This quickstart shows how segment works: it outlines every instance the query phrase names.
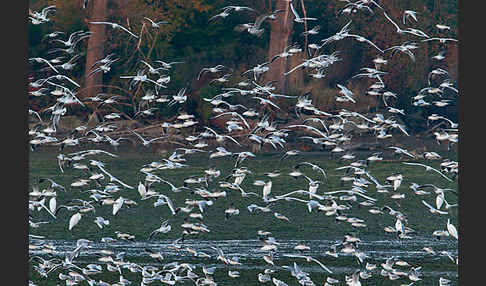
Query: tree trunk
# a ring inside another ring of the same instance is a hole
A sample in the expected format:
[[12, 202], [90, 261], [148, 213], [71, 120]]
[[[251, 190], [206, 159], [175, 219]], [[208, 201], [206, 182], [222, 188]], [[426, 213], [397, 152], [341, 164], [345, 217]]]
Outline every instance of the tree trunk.
[[[293, 94], [298, 93], [298, 92], [304, 84], [303, 69], [299, 69], [294, 71], [287, 76], [286, 85], [287, 83], [286, 92], [289, 93]], [[302, 63], [305, 59], [305, 48], [304, 46], [302, 53], [295, 54], [289, 57], [288, 64], [288, 70], [289, 70], [298, 65]]]
[[[103, 72], [98, 72], [88, 77], [87, 76], [95, 62], [104, 57], [104, 51], [105, 35], [106, 25], [89, 25], [91, 36], [89, 37], [86, 57], [85, 76], [85, 92], [80, 96], [83, 98], [94, 96], [101, 91], [101, 86], [103, 78]], [[108, 0], [97, 0], [92, 2], [89, 21], [105, 21]]]
[[[270, 40], [268, 54], [268, 60], [271, 60], [272, 57], [283, 52], [285, 48], [289, 45], [289, 41], [293, 28], [294, 17], [288, 2], [284, 1], [277, 1], [275, 9], [281, 9], [285, 11], [277, 14], [277, 19], [271, 21]], [[283, 75], [287, 70], [288, 66], [289, 58], [278, 57], [273, 63], [269, 65], [269, 69], [265, 74], [265, 81], [277, 81], [273, 84], [276, 88], [276, 92], [284, 93], [288, 91], [288, 78]]]

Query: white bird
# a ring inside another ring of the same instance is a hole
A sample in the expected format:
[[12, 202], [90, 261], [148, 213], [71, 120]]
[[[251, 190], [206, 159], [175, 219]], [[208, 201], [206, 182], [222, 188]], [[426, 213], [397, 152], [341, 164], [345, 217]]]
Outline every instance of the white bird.
[[451, 225], [450, 220], [448, 217], [447, 222], [447, 230], [451, 236], [455, 238], [457, 241], [458, 239], [458, 233], [456, 228], [452, 223]]
[[76, 226], [79, 222], [82, 216], [81, 213], [78, 212], [71, 216], [71, 217], [69, 221], [69, 224], [68, 229], [71, 230], [72, 230], [74, 226]]
[[94, 221], [97, 226], [101, 229], [103, 229], [104, 226], [108, 226], [110, 223], [110, 221], [98, 216], [99, 217], [96, 217]]
[[156, 22], [151, 19], [147, 17], [145, 17], [143, 18], [147, 20], [152, 24], [150, 25], [154, 28], [160, 28], [160, 25], [163, 24], [169, 24], [169, 22], [165, 21], [160, 21]]
[[292, 4], [291, 2], [290, 5], [291, 10], [294, 15], [295, 16], [294, 21], [298, 23], [303, 23], [308, 20], [317, 20], [317, 18], [311, 18], [307, 17], [301, 18], [296, 10]]
[[133, 130], [129, 129], [130, 132], [134, 134], [139, 138], [143, 141], [142, 142], [143, 146], [148, 146], [153, 142], [157, 140], [164, 139], [168, 138], [166, 137], [168, 136], [162, 136], [158, 137], [148, 140], [147, 140]]
[[124, 199], [121, 195], [117, 200], [114, 201], [112, 208], [112, 214], [115, 215], [117, 214], [122, 207], [125, 201], [125, 197]]
[[119, 24], [110, 22], [100, 21], [93, 21], [88, 23], [93, 24], [102, 24], [111, 26], [114, 29], [120, 29], [128, 33], [132, 36], [138, 39], [139, 37], [126, 28]]
[[429, 38], [428, 36], [421, 31], [411, 28], [401, 29], [386, 13], [385, 11], [384, 14], [384, 15], [387, 19], [389, 21], [395, 26], [396, 30], [397, 33], [402, 34], [409, 33], [417, 36]]
[[445, 214], [449, 214], [447, 213], [449, 212], [441, 211], [435, 208], [426, 202], [427, 201], [422, 200], [422, 202], [427, 208], [428, 206], [429, 211], [433, 214], [439, 214], [437, 215]]
[[354, 103], [356, 103], [355, 99], [351, 96], [354, 94], [348, 89], [344, 86], [340, 84], [337, 84], [337, 87], [340, 89], [339, 94], [341, 94], [347, 99]]
[[161, 225], [160, 227], [151, 232], [148, 238], [148, 240], [151, 240], [156, 234], [163, 233], [168, 233], [171, 229], [171, 225], [168, 224], [168, 220], [165, 220]]
[[272, 185], [272, 181], [270, 180], [264, 184], [263, 189], [262, 197], [264, 201], [267, 201], [269, 194], [270, 196]]
[[407, 20], [412, 19], [416, 22], [418, 21], [416, 16], [417, 14], [418, 13], [412, 10], [405, 10], [402, 18], [403, 24], [407, 24], [406, 23]]
[[323, 263], [316, 259], [310, 256], [301, 255], [293, 254], [285, 254], [282, 256], [296, 258], [302, 258], [304, 259], [308, 262], [314, 262], [316, 263], [322, 268], [328, 272], [332, 274], [333, 272], [326, 266]]
[[394, 146], [389, 146], [391, 147], [387, 147], [395, 150], [394, 153], [399, 154], [403, 154], [408, 156], [412, 158], [415, 158], [415, 155], [411, 154], [408, 150], [398, 147]]
[[454, 181], [445, 175], [440, 171], [434, 168], [424, 164], [419, 163], [407, 162], [402, 162], [403, 164], [410, 165], [421, 166], [425, 168], [427, 172], [428, 171], [433, 171], [437, 173], [446, 179], [451, 182], [453, 182]]

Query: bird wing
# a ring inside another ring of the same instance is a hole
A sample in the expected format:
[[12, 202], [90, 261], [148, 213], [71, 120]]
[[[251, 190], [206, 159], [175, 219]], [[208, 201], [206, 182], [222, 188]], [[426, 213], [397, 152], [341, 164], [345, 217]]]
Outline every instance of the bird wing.
[[318, 260], [311, 257], [309, 257], [309, 259], [315, 262], [321, 266], [322, 268], [330, 273], [334, 273], [331, 270], [319, 261]]
[[291, 2], [290, 5], [291, 10], [294, 15], [296, 19], [300, 19], [300, 17], [292, 4]]
[[120, 28], [128, 33], [134, 37], [138, 39], [138, 36], [132, 33], [131, 31], [124, 27], [120, 25], [119, 26]]
[[396, 30], [401, 30], [397, 24], [385, 13], [387, 12], [384, 12], [384, 16], [398, 29]]

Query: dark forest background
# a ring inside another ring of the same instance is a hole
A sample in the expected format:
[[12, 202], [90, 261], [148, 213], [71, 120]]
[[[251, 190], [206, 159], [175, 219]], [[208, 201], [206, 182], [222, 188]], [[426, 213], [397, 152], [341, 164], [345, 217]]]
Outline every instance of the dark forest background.
[[[86, 62], [90, 56], [87, 39], [82, 41], [75, 48], [81, 55], [76, 66], [68, 74], [82, 85], [77, 94], [82, 98], [101, 92], [126, 95], [130, 99], [121, 107], [126, 114], [132, 114], [136, 111], [139, 98], [145, 94], [146, 89], [128, 90], [129, 81], [120, 79], [121, 75], [134, 75], [140, 67], [140, 59], [153, 64], [156, 60], [171, 61], [185, 61], [166, 73], [172, 79], [162, 94], [174, 94], [183, 87], [188, 87], [188, 99], [185, 108], [187, 112], [197, 115], [201, 122], [207, 123], [213, 112], [201, 99], [212, 97], [220, 93], [223, 86], [233, 86], [244, 78], [240, 74], [275, 55], [275, 48], [295, 44], [304, 49], [306, 44], [315, 43], [333, 35], [352, 19], [351, 33], [362, 35], [384, 49], [394, 45], [399, 45], [412, 38], [397, 34], [395, 28], [385, 19], [381, 10], [375, 7], [374, 14], [364, 11], [348, 14], [341, 13], [346, 1], [293, 0], [299, 11], [305, 11], [307, 17], [316, 17], [318, 21], [309, 21], [305, 24], [295, 24], [287, 31], [278, 30], [267, 20], [263, 25], [266, 32], [260, 37], [234, 31], [234, 27], [242, 23], [252, 23], [257, 15], [273, 11], [284, 1], [258, 0], [225, 1], [221, 0], [89, 0], [86, 8], [81, 7], [85, 1], [71, 0], [31, 0], [29, 9], [37, 11], [48, 5], [56, 5], [56, 11], [50, 15], [51, 22], [40, 25], [29, 24], [29, 57], [52, 58], [63, 55], [67, 61], [72, 55], [46, 52], [60, 46], [43, 40], [44, 35], [53, 31], [63, 31], [67, 33], [60, 38], [66, 39], [70, 33], [81, 30], [88, 31], [90, 19], [102, 12], [105, 16], [105, 20], [121, 24], [140, 36], [140, 41], [110, 27], [105, 28], [104, 36], [97, 40], [103, 47], [102, 55], [114, 53], [121, 59], [113, 64], [109, 73], [98, 73], [101, 84], [98, 88], [86, 88]], [[426, 128], [424, 118], [433, 113], [444, 115], [457, 123], [457, 108], [454, 104], [439, 108], [433, 107], [425, 108], [413, 106], [411, 98], [428, 85], [428, 73], [437, 67], [447, 70], [453, 85], [457, 87], [458, 55], [458, 43], [441, 44], [437, 41], [423, 42], [419, 40], [413, 63], [407, 55], [386, 53], [384, 57], [389, 61], [382, 69], [390, 74], [383, 76], [387, 89], [399, 95], [392, 105], [408, 113], [406, 124], [412, 132], [420, 132]], [[343, 107], [335, 103], [334, 98], [338, 91], [336, 83], [345, 84], [357, 94], [363, 94], [358, 102], [349, 109], [362, 112], [379, 111], [383, 104], [380, 98], [363, 95], [374, 80], [370, 79], [351, 79], [364, 67], [373, 67], [373, 60], [379, 54], [368, 45], [349, 38], [325, 46], [321, 52], [327, 55], [339, 50], [339, 56], [342, 60], [334, 64], [324, 79], [313, 79], [301, 70], [289, 76], [286, 83], [279, 86], [278, 92], [291, 95], [300, 95], [311, 91], [314, 105], [323, 110], [337, 110]], [[418, 22], [409, 22], [405, 25], [422, 30], [431, 37], [457, 37], [457, 0], [391, 0], [378, 2], [393, 19], [403, 27], [402, 18], [404, 9], [417, 11]], [[208, 84], [211, 78], [196, 79], [201, 68], [215, 66], [220, 64], [233, 69], [231, 81], [225, 85]], [[233, 12], [227, 17], [207, 21], [226, 5], [239, 5], [253, 7], [257, 12]], [[176, 107], [161, 106], [153, 120], [174, 116], [180, 110]], [[28, 102], [31, 108], [50, 105], [47, 101], [56, 99], [50, 97], [31, 97]], [[288, 69], [309, 58], [309, 54], [305, 52], [290, 58]], [[281, 71], [272, 68], [262, 79], [261, 83], [281, 77]], [[150, 27], [143, 17], [170, 22], [157, 29]], [[49, 75], [30, 64], [30, 73], [34, 80]], [[302, 32], [317, 25], [321, 26], [319, 34], [303, 37]], [[80, 109], [73, 113], [85, 120], [94, 110]], [[451, 26], [451, 31], [442, 32], [434, 26], [439, 23]], [[446, 60], [438, 61], [431, 58], [442, 50]], [[233, 103], [245, 103], [246, 98], [241, 96], [232, 98]], [[96, 2], [104, 2], [102, 11], [95, 8]]]

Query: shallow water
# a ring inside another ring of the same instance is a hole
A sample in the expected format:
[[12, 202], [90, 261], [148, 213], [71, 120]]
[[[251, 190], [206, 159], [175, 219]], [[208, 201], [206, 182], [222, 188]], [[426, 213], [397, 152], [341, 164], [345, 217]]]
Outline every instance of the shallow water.
[[[410, 259], [416, 261], [425, 258], [453, 263], [446, 256], [438, 255], [433, 256], [424, 251], [423, 247], [431, 247], [438, 253], [444, 250], [449, 251], [453, 256], [457, 256], [457, 244], [452, 240], [433, 240], [423, 237], [417, 237], [412, 240], [399, 241], [395, 240], [387, 240], [361, 241], [358, 245], [360, 250], [369, 256], [368, 260], [380, 261], [393, 256], [400, 259], [406, 260]], [[147, 257], [146, 248], [156, 251], [160, 251], [166, 261], [185, 261], [204, 260], [185, 251], [176, 251], [168, 247], [174, 244], [172, 240], [157, 240], [155, 241], [147, 241], [131, 242], [119, 241], [111, 243], [93, 242], [88, 243], [89, 247], [82, 250], [79, 261], [85, 260], [89, 261], [91, 257], [96, 256], [102, 249], [109, 249], [116, 253], [125, 252], [125, 257]], [[191, 248], [198, 252], [208, 253], [213, 258], [217, 256], [216, 251], [211, 246], [219, 247], [227, 257], [238, 257], [241, 264], [249, 263], [250, 265], [238, 266], [242, 269], [256, 269], [261, 266], [251, 265], [255, 260], [259, 260], [269, 252], [260, 250], [262, 243], [258, 240], [215, 240], [211, 241], [197, 240], [185, 240], [181, 245], [183, 249], [187, 247]], [[275, 261], [282, 259], [306, 260], [285, 257], [285, 254], [301, 254], [293, 249], [298, 243], [303, 242], [311, 248], [301, 253], [319, 259], [326, 259], [325, 251], [329, 250], [331, 245], [342, 242], [338, 240], [310, 240], [306, 241], [290, 240], [278, 240], [278, 248], [274, 256]], [[68, 240], [31, 239], [30, 244], [49, 244], [56, 247], [55, 256], [63, 256], [76, 248], [76, 241]], [[43, 254], [39, 250], [29, 250], [30, 255]], [[351, 254], [339, 253], [339, 258], [344, 257], [353, 258]], [[448, 272], [437, 271], [437, 275]], [[457, 272], [451, 272], [453, 276], [457, 276]], [[313, 272], [320, 269], [316, 267]]]

